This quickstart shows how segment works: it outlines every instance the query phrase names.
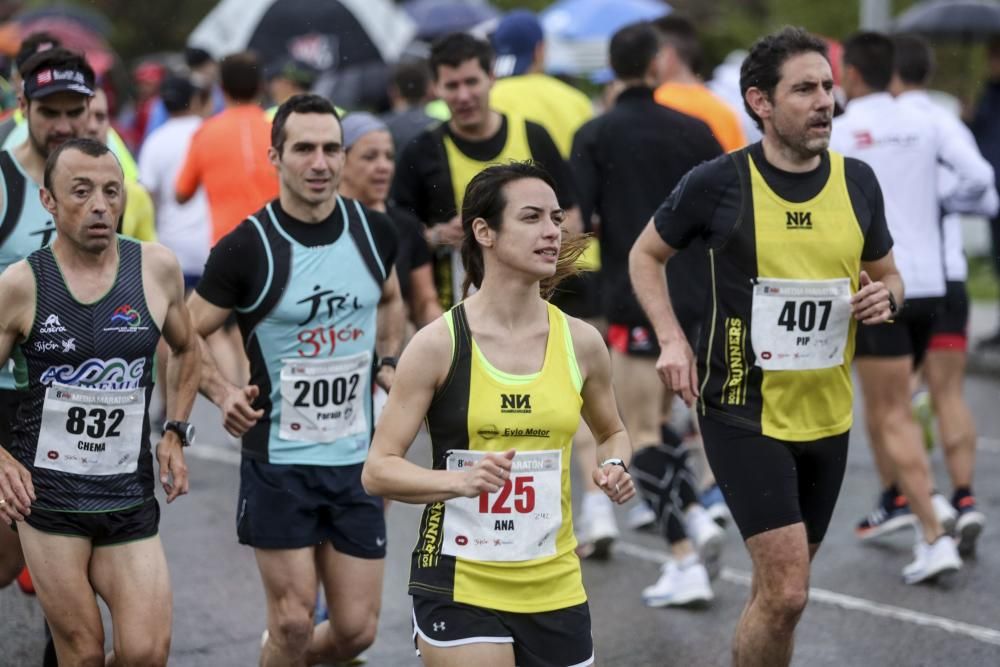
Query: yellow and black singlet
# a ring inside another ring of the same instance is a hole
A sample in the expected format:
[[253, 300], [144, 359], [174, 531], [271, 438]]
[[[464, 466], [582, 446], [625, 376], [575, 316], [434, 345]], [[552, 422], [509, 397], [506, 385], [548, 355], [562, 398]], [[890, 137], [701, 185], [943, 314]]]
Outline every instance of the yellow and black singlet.
[[511, 375], [493, 367], [473, 340], [462, 303], [444, 315], [452, 335], [453, 358], [447, 379], [435, 396], [426, 419], [432, 443], [434, 469], [458, 470], [472, 465], [486, 453], [516, 449], [510, 478], [499, 492], [426, 505], [412, 558], [409, 591], [411, 595], [440, 597], [471, 605], [519, 613], [551, 611], [579, 604], [586, 600], [573, 530], [569, 470], [572, 440], [580, 419], [582, 381], [566, 316], [556, 307], [548, 303], [549, 332], [542, 369], [532, 375]]
[[825, 151], [818, 169], [802, 174], [780, 171], [766, 161], [760, 143], [701, 165], [688, 174], [654, 216], [655, 227], [668, 246], [683, 248], [698, 236], [705, 240], [709, 250], [711, 300], [705, 306], [699, 343], [700, 411], [702, 415], [786, 441], [810, 441], [846, 432], [852, 424], [852, 385], [850, 373], [856, 323], [851, 313], [850, 296], [857, 291], [861, 262], [877, 260], [888, 253], [892, 246], [877, 180], [867, 164]]

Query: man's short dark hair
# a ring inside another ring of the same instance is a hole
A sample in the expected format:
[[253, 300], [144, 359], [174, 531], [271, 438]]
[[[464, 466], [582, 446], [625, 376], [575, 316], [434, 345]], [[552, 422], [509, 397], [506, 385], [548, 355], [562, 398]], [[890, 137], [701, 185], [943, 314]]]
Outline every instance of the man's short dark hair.
[[850, 66], [857, 70], [865, 84], [874, 91], [882, 92], [888, 89], [893, 74], [894, 50], [892, 40], [886, 35], [876, 32], [860, 32], [853, 35], [843, 42], [843, 60], [845, 67]]
[[398, 63], [393, 70], [392, 81], [400, 96], [410, 104], [415, 105], [421, 103], [427, 95], [430, 82], [430, 74], [427, 62], [421, 59], [411, 58]]
[[892, 38], [894, 50], [894, 70], [905, 84], [922, 86], [929, 80], [934, 69], [934, 54], [927, 42], [919, 36], [910, 34], [900, 34]]
[[23, 67], [28, 60], [37, 53], [62, 46], [61, 40], [54, 35], [46, 31], [38, 31], [29, 35], [23, 40], [15, 57], [15, 64], [19, 73], [23, 75]]
[[746, 101], [746, 92], [753, 87], [761, 90], [768, 99], [773, 99], [773, 95], [781, 77], [781, 68], [786, 61], [794, 56], [805, 53], [815, 52], [827, 59], [829, 58], [826, 43], [803, 28], [799, 27], [786, 26], [779, 31], [760, 38], [751, 48], [749, 53], [742, 63], [740, 73], [740, 90], [746, 110], [759, 129], [763, 130], [762, 122]]
[[701, 68], [703, 63], [701, 46], [697, 30], [693, 22], [687, 18], [678, 14], [672, 13], [651, 22], [662, 38], [664, 44], [672, 47], [681, 61], [693, 72], [698, 72]]
[[283, 151], [283, 146], [286, 138], [285, 131], [286, 122], [292, 113], [307, 114], [328, 114], [333, 116], [340, 125], [340, 118], [333, 104], [325, 98], [315, 94], [298, 94], [291, 97], [278, 107], [272, 122], [271, 135], [271, 145], [280, 155]]
[[649, 22], [639, 22], [622, 27], [612, 36], [609, 46], [609, 56], [610, 66], [619, 80], [631, 80], [644, 78], [649, 70], [650, 65], [656, 57], [662, 45], [660, 36], [654, 27]]
[[486, 74], [492, 73], [494, 53], [490, 44], [467, 33], [452, 33], [437, 40], [432, 46], [429, 61], [432, 77], [436, 82], [439, 74], [438, 67], [445, 66], [457, 68], [467, 61], [475, 59]]
[[247, 51], [229, 55], [222, 59], [220, 66], [220, 77], [222, 90], [228, 97], [238, 102], [250, 102], [257, 98], [261, 91], [262, 81], [261, 69], [257, 56], [252, 52]]
[[52, 175], [61, 155], [68, 150], [77, 150], [91, 157], [98, 158], [111, 152], [106, 143], [90, 138], [74, 138], [59, 145], [48, 157], [45, 164], [43, 176], [43, 185], [46, 190], [52, 192]]
[[184, 58], [186, 66], [190, 69], [194, 70], [214, 60], [211, 54], [207, 51], [201, 48], [195, 47], [187, 47], [184, 51]]

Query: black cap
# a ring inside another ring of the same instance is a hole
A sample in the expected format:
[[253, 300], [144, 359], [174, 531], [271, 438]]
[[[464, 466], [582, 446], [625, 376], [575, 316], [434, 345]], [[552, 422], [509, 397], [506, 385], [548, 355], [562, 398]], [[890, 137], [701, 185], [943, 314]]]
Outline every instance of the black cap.
[[23, 77], [23, 93], [26, 99], [31, 100], [38, 99], [62, 92], [71, 92], [87, 96], [93, 96], [95, 87], [95, 73], [82, 55], [63, 48], [57, 47], [34, 55], [25, 64], [22, 71]]
[[168, 75], [163, 81], [160, 86], [159, 95], [167, 111], [173, 113], [186, 110], [190, 105], [191, 100], [197, 90], [197, 88], [188, 77], [175, 75]]

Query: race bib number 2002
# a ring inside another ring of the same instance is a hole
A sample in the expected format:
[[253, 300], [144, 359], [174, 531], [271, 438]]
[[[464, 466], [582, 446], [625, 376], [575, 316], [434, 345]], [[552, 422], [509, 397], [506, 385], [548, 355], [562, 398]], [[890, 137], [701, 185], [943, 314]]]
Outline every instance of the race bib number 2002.
[[850, 283], [848, 278], [825, 280], [796, 280], [759, 278], [753, 289], [751, 338], [758, 365], [765, 370], [788, 370], [792, 371], [815, 370], [834, 367], [843, 364], [852, 314]]
[[280, 437], [284, 439], [324, 443], [332, 443], [342, 438], [367, 432], [369, 428], [365, 409], [366, 391], [371, 370], [371, 354], [366, 351], [351, 356], [329, 359], [284, 359], [280, 377], [281, 387]]
[[[561, 450], [518, 452], [513, 459], [511, 475], [500, 490], [494, 493], [482, 493], [476, 498], [454, 498], [446, 502], [442, 553], [478, 561], [525, 561], [554, 555], [556, 551], [556, 538], [562, 523], [561, 503], [562, 497]], [[473, 466], [484, 457], [483, 451], [453, 450], [447, 460], [447, 470], [460, 471]]]

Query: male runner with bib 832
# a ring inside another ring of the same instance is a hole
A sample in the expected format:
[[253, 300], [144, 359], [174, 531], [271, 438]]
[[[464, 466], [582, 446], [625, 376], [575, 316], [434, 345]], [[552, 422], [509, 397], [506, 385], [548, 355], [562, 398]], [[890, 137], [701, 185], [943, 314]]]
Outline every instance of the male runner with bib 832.
[[[10, 445], [14, 459], [0, 449], [0, 512], [4, 521], [15, 523], [37, 593], [52, 632], [60, 665], [166, 665], [170, 645], [172, 604], [167, 564], [158, 534], [159, 507], [155, 497], [148, 405], [153, 391], [155, 350], [162, 334], [174, 354], [167, 381], [168, 428], [155, 451], [168, 504], [189, 489], [182, 447], [190, 443], [194, 431], [186, 422], [198, 388], [198, 349], [184, 301], [182, 273], [174, 255], [161, 245], [135, 242], [114, 234], [125, 203], [122, 167], [104, 144], [90, 139], [73, 139], [53, 151], [46, 163], [41, 201], [55, 220], [57, 240], [9, 267], [0, 278], [0, 364], [13, 356], [19, 388], [24, 392]], [[114, 627], [113, 653], [105, 659], [103, 625], [96, 595], [108, 603]]]
[[[426, 665], [543, 666], [592, 665], [594, 658], [590, 619], [573, 530], [570, 491], [570, 449], [582, 414], [598, 443], [599, 461], [593, 480], [614, 502], [623, 503], [636, 493], [625, 466], [632, 450], [615, 403], [608, 352], [597, 330], [545, 301], [585, 247], [583, 237], [563, 237], [565, 213], [558, 203], [552, 178], [533, 163], [491, 165], [472, 178], [465, 192], [462, 215], [465, 293], [472, 284], [479, 290], [416, 334], [403, 356], [362, 477], [368, 492], [411, 503], [427, 503], [412, 561], [409, 591], [413, 598], [414, 641]], [[433, 471], [407, 461], [404, 456], [425, 418], [433, 448]]]

